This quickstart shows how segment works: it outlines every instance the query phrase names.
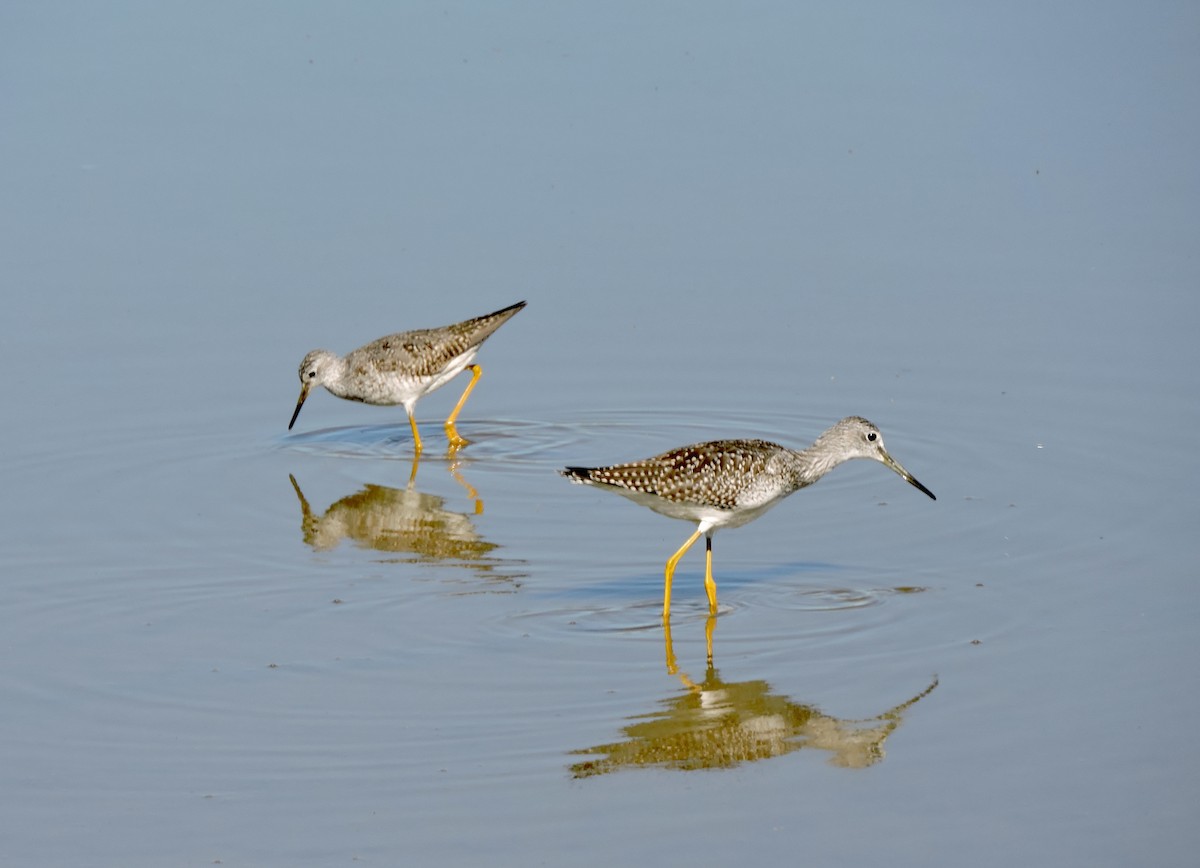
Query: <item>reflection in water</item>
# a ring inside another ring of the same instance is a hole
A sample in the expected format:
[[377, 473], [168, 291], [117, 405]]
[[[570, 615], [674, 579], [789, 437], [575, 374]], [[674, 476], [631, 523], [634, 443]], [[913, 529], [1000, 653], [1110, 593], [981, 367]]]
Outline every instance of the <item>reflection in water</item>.
[[[350, 539], [360, 546], [386, 552], [411, 553], [413, 562], [434, 563], [466, 567], [491, 578], [513, 579], [508, 575], [501, 575], [496, 571], [513, 562], [491, 556], [498, 544], [481, 539], [470, 515], [445, 509], [445, 498], [416, 491], [412, 477], [404, 489], [371, 484], [335, 502], [321, 516], [314, 513], [294, 476], [289, 476], [302, 510], [302, 532], [305, 543], [317, 551], [334, 549], [344, 539]], [[475, 497], [475, 492], [452, 467], [455, 478]], [[482, 503], [476, 498], [476, 513], [482, 512]]]
[[709, 618], [706, 631], [710, 642], [709, 663], [703, 683], [697, 683], [676, 668], [669, 627], [664, 628], [668, 671], [680, 679], [686, 689], [660, 701], [663, 709], [636, 717], [624, 730], [626, 740], [574, 751], [578, 754], [600, 757], [571, 765], [573, 777], [583, 778], [632, 767], [657, 766], [681, 770], [728, 768], [746, 762], [778, 756], [803, 748], [813, 748], [829, 752], [832, 765], [858, 769], [874, 764], [885, 756], [884, 742], [899, 725], [906, 709], [932, 692], [938, 683], [936, 676], [927, 688], [901, 704], [867, 720], [842, 720], [825, 714], [812, 705], [802, 704], [772, 693], [766, 681], [723, 682], [711, 662], [711, 635], [716, 618]]

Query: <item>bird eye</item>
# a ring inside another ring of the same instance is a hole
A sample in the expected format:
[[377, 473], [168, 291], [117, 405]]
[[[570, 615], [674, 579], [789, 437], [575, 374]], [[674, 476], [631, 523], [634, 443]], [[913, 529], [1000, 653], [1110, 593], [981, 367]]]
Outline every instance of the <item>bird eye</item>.
[[313, 371], [309, 371], [307, 375], [308, 380], [309, 379], [314, 379], [316, 374], [315, 370]]
[[872, 431], [866, 434], [866, 439], [870, 442], [874, 442], [877, 438], [877, 433]]

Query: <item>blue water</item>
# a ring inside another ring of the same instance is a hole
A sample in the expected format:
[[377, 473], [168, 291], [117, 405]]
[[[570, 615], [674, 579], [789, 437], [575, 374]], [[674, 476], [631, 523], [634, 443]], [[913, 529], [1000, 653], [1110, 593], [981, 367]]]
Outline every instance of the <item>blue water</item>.
[[[0, 696], [0, 863], [7, 865], [668, 864], [805, 861], [815, 865], [1191, 865], [1200, 754], [1194, 742], [1197, 590], [1197, 293], [1197, 12], [1190, 6], [996, 9], [679, 5], [165, 6], [133, 4], [9, 8], [0, 26], [5, 284], [6, 425], [0, 426]], [[849, 413], [877, 422], [893, 455], [938, 495], [934, 503], [879, 466], [856, 461], [713, 544], [720, 603], [708, 668], [702, 552], [689, 552], [676, 573], [670, 642], [659, 624], [663, 564], [691, 529], [601, 491], [568, 485], [555, 468], [633, 459], [700, 439], [756, 435], [799, 447]], [[479, 354], [484, 374], [458, 424], [472, 445], [447, 457], [441, 427], [466, 377], [418, 404], [426, 450], [416, 468], [404, 413], [313, 394], [290, 434], [300, 357], [316, 346], [343, 352], [390, 331], [448, 324], [522, 299], [530, 303]]]

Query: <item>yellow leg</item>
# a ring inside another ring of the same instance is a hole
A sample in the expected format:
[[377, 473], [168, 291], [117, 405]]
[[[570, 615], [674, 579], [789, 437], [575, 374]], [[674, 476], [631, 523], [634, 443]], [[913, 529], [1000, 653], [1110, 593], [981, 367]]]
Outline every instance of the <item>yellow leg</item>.
[[717, 620], [715, 616], [711, 616], [706, 619], [705, 632], [706, 638], [707, 664], [708, 668], [712, 670], [713, 664], [713, 636]]
[[663, 626], [664, 632], [665, 655], [667, 672], [672, 675], [677, 675], [678, 668], [673, 648], [670, 625], [669, 621], [664, 620]]
[[472, 364], [468, 369], [472, 372], [472, 377], [468, 385], [445, 423], [445, 428], [448, 439], [452, 447], [459, 447], [465, 445], [468, 441], [459, 435], [455, 426], [455, 422], [458, 415], [481, 375], [481, 366]]
[[663, 613], [663, 623], [669, 621], [672, 578], [677, 563], [690, 547], [697, 541], [703, 530], [699, 527], [667, 562], [665, 569], [664, 604]]
[[705, 587], [710, 606], [710, 615], [716, 616], [717, 612], [717, 591], [715, 582], [712, 576], [712, 540], [710, 536], [706, 538], [706, 560]]
[[457, 462], [450, 466], [450, 471], [455, 481], [465, 488], [469, 496], [474, 502], [474, 510], [476, 515], [482, 514], [484, 510], [484, 505], [478, 494], [477, 490], [465, 480], [459, 471]]
[[419, 455], [423, 448], [419, 434], [417, 424], [414, 415], [409, 414], [409, 420], [413, 435], [415, 452]]

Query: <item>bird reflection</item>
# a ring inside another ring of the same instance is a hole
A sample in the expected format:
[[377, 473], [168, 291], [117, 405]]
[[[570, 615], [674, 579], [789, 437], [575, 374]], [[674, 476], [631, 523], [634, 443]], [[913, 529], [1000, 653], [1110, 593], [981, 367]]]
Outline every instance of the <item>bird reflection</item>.
[[[347, 538], [361, 547], [380, 551], [411, 554], [414, 562], [434, 562], [466, 567], [494, 578], [512, 579], [495, 573], [509, 562], [491, 555], [499, 546], [480, 537], [470, 515], [445, 509], [445, 498], [417, 491], [411, 478], [406, 489], [366, 483], [362, 489], [335, 502], [320, 516], [313, 511], [294, 476], [288, 475], [301, 506], [303, 540], [316, 551], [332, 550]], [[474, 490], [452, 469], [456, 478], [474, 497]], [[476, 513], [482, 512], [482, 505], [476, 498]]]
[[766, 681], [724, 682], [711, 662], [711, 638], [715, 618], [709, 618], [705, 630], [710, 643], [710, 657], [704, 681], [698, 683], [677, 669], [668, 626], [664, 631], [668, 671], [682, 682], [684, 690], [660, 701], [661, 709], [636, 717], [623, 729], [625, 740], [572, 752], [594, 758], [571, 765], [572, 776], [582, 778], [634, 767], [663, 767], [680, 770], [727, 768], [746, 762], [780, 756], [804, 748], [826, 751], [831, 765], [849, 768], [865, 768], [884, 758], [884, 742], [901, 723], [905, 710], [932, 692], [938, 683], [936, 676], [926, 688], [908, 700], [872, 718], [863, 720], [840, 719], [823, 713], [816, 706], [796, 702], [774, 693]]

